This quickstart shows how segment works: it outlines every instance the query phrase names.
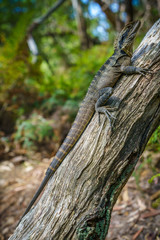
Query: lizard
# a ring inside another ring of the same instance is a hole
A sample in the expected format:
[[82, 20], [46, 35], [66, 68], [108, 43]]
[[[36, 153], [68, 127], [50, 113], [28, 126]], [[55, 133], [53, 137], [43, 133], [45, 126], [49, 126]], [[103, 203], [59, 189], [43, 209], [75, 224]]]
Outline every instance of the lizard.
[[105, 106], [107, 101], [113, 93], [113, 88], [122, 74], [140, 74], [144, 75], [152, 72], [147, 69], [136, 67], [131, 65], [131, 60], [133, 52], [133, 43], [138, 30], [139, 30], [141, 23], [139, 20], [128, 23], [124, 28], [123, 28], [115, 42], [114, 51], [113, 55], [105, 62], [96, 74], [91, 83], [84, 99], [80, 106], [79, 110], [70, 130], [64, 141], [57, 152], [49, 166], [47, 170], [44, 178], [40, 186], [25, 211], [19, 222], [19, 224], [21, 220], [30, 210], [49, 180], [54, 174], [57, 169], [68, 154], [73, 148], [86, 128], [96, 111], [99, 115], [102, 113], [106, 115], [106, 117], [109, 121], [110, 126], [112, 127], [112, 123], [111, 121], [113, 117], [109, 111]]

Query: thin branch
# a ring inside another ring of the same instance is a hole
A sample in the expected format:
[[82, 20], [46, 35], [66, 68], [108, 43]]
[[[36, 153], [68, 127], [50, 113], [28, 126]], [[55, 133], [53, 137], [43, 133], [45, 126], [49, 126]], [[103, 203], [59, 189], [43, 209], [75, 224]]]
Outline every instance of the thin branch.
[[55, 11], [67, 0], [60, 0], [54, 4], [48, 11], [48, 12], [41, 17], [40, 17], [36, 19], [35, 19], [29, 27], [27, 31], [27, 35], [30, 35], [32, 32], [34, 30], [41, 24]]
[[109, 7], [106, 3], [107, 2], [103, 2], [102, 0], [95, 0], [95, 2], [96, 2], [100, 5], [102, 10], [105, 14], [108, 19], [112, 25], [115, 30], [116, 28], [116, 15], [111, 11]]
[[[54, 4], [48, 11], [47, 13], [40, 17], [34, 20], [33, 21], [31, 25], [29, 27], [27, 31], [27, 40], [28, 46], [33, 55], [38, 55], [39, 53], [37, 45], [32, 35], [33, 30], [34, 30], [41, 24], [54, 12], [67, 0], [60, 0]], [[49, 63], [48, 61], [48, 64], [50, 67]]]

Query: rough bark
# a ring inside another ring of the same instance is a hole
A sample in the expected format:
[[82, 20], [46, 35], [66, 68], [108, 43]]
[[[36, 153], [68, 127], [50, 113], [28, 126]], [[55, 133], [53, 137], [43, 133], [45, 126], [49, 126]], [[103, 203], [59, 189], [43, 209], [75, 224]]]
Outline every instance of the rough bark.
[[131, 174], [151, 135], [159, 124], [160, 118], [160, 40], [160, 19], [147, 34], [134, 54], [132, 59], [134, 65], [152, 69], [155, 73], [151, 76], [147, 75], [147, 78], [139, 75], [121, 77], [115, 88], [114, 96], [119, 100], [119, 109], [113, 113], [116, 118], [113, 131], [109, 137], [109, 131], [108, 120], [103, 124], [103, 116], [101, 116], [102, 125], [99, 128], [97, 115], [96, 113], [78, 142], [65, 159], [55, 174], [50, 181], [44, 193], [35, 208], [26, 215], [9, 240], [28, 239], [32, 239], [36, 240], [49, 239], [59, 240], [70, 239], [72, 240], [105, 239], [109, 226], [112, 209], [121, 190]]

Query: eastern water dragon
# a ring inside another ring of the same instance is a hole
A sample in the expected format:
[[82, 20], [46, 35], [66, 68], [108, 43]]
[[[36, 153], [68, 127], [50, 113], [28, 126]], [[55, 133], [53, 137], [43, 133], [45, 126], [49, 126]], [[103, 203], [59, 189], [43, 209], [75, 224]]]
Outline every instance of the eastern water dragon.
[[66, 156], [73, 148], [76, 143], [84, 131], [86, 127], [90, 121], [95, 112], [99, 113], [104, 113], [108, 119], [111, 125], [112, 116], [104, 105], [112, 94], [114, 86], [122, 74], [136, 74], [136, 73], [144, 75], [147, 73], [152, 73], [148, 70], [132, 66], [131, 65], [131, 59], [133, 51], [133, 45], [134, 39], [138, 30], [140, 26], [140, 21], [139, 20], [130, 23], [126, 25], [119, 35], [115, 43], [115, 47], [113, 55], [106, 61], [97, 73], [91, 83], [89, 87], [86, 95], [81, 105], [74, 122], [69, 132], [52, 161], [46, 172], [46, 174], [40, 186], [27, 208], [22, 218], [27, 214], [39, 196], [42, 191], [49, 180], [53, 175]]

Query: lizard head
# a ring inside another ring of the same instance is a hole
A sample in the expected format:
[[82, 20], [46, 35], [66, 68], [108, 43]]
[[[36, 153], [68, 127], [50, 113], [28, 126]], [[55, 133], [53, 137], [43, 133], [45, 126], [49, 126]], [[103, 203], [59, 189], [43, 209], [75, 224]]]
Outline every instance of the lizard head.
[[117, 40], [115, 42], [115, 49], [123, 50], [125, 53], [131, 57], [133, 53], [133, 45], [134, 39], [139, 28], [141, 24], [139, 20], [135, 21], [134, 21], [127, 24], [122, 30], [119, 35]]

